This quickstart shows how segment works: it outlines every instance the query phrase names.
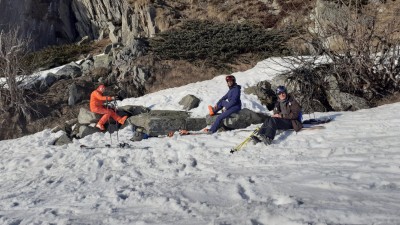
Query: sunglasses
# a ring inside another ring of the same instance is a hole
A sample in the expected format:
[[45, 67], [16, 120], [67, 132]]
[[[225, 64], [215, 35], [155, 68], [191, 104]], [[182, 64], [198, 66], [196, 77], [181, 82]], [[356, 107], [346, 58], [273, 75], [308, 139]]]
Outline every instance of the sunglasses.
[[287, 94], [285, 92], [281, 92], [276, 95], [280, 95]]

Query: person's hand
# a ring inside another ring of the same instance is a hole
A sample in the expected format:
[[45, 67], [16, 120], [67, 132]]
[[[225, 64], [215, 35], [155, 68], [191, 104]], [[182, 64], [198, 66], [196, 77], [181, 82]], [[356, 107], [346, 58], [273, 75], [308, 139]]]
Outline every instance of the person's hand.
[[278, 118], [282, 118], [281, 114], [275, 114], [270, 117]]

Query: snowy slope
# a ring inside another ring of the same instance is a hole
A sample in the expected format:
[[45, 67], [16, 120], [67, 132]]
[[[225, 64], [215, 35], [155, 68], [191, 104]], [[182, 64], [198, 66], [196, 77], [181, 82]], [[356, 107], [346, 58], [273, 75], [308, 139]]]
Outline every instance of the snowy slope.
[[[80, 144], [94, 146], [115, 145], [119, 142], [129, 142], [132, 132], [129, 126], [119, 132], [118, 141], [116, 134], [95, 134], [65, 146], [54, 146], [50, 145], [61, 133], [54, 134], [47, 130], [22, 138], [0, 142], [0, 224], [209, 224], [264, 224], [400, 224], [400, 120], [398, 115], [400, 102], [371, 109], [349, 112], [317, 113], [309, 117], [332, 116], [334, 121], [324, 125], [326, 129], [318, 130], [305, 130], [298, 133], [287, 131], [276, 137], [272, 146], [248, 144], [242, 151], [230, 155], [229, 150], [247, 137], [256, 126], [244, 129], [209, 135], [177, 136], [170, 138], [153, 138], [139, 142], [130, 142], [134, 147], [125, 149], [115, 148], [79, 149]], [[214, 104], [227, 90], [223, 75], [212, 80], [188, 85], [183, 87], [165, 90], [138, 98], [124, 100], [121, 104], [145, 105], [155, 109], [179, 109], [179, 100], [187, 94], [193, 94], [203, 100], [199, 108], [192, 110], [192, 116], [205, 116], [207, 104]], [[234, 74], [242, 87], [251, 86], [262, 80], [271, 79], [282, 69], [270, 60], [265, 60], [250, 70]], [[255, 97], [242, 94], [243, 106], [258, 111], [266, 110]]]

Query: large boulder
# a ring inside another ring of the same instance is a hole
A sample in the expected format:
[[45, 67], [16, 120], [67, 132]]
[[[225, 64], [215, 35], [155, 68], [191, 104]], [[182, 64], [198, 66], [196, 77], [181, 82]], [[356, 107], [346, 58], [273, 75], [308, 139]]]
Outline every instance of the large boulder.
[[200, 100], [200, 99], [193, 95], [186, 95], [186, 96], [182, 98], [179, 102], [180, 105], [182, 105], [184, 110], [190, 110], [199, 106]]
[[65, 134], [62, 135], [58, 138], [57, 139], [54, 143], [54, 145], [57, 145], [58, 146], [67, 144], [72, 143], [71, 137], [70, 139], [67, 134], [63, 133]]
[[207, 118], [187, 118], [186, 121], [186, 125], [185, 129], [191, 131], [198, 131], [203, 129], [207, 126], [206, 119]]
[[106, 54], [102, 54], [93, 57], [94, 63], [93, 68], [110, 68], [112, 61], [112, 57], [110, 55]]
[[83, 138], [90, 135], [95, 134], [93, 133], [99, 132], [99, 129], [98, 129], [94, 127], [84, 125], [80, 125], [78, 129], [78, 133], [76, 135], [77, 138]]
[[[231, 129], [239, 129], [247, 127], [251, 125], [252, 124], [259, 124], [264, 122], [264, 121], [268, 116], [267, 114], [259, 113], [258, 113], [246, 108], [245, 108], [236, 113], [231, 114], [231, 116], [223, 120], [223, 125], [228, 128]], [[206, 118], [207, 125], [210, 125], [214, 123], [218, 115], [214, 116], [209, 116], [209, 114]]]
[[60, 77], [62, 79], [68, 79], [80, 77], [82, 74], [81, 68], [77, 65], [73, 64], [69, 64], [65, 66], [58, 71], [57, 70], [56, 75]]
[[270, 82], [266, 81], [261, 81], [255, 86], [249, 87], [243, 90], [247, 94], [252, 94], [256, 95], [262, 104], [266, 106], [268, 110], [272, 110], [274, 106], [277, 99], [277, 98], [274, 91], [272, 90], [272, 86]]
[[146, 107], [142, 106], [128, 105], [124, 105], [126, 106], [120, 106], [118, 107], [118, 111], [122, 113], [118, 115], [120, 115], [125, 114], [123, 115], [135, 116], [143, 113], [147, 113], [150, 112], [150, 109]]
[[85, 108], [80, 108], [79, 114], [78, 117], [78, 123], [81, 124], [85, 125], [93, 123], [97, 123], [98, 121], [101, 117], [101, 115], [99, 114], [94, 113], [89, 110]]
[[52, 73], [48, 73], [44, 78], [32, 76], [32, 79], [30, 80], [30, 84], [27, 85], [29, 85], [39, 92], [42, 93], [48, 90], [48, 88], [52, 86], [54, 83], [58, 81], [59, 77]]
[[239, 129], [247, 127], [253, 124], [259, 124], [264, 122], [264, 121], [268, 116], [267, 114], [257, 113], [246, 108], [245, 108], [236, 113], [232, 114], [229, 118], [225, 119], [223, 122], [225, 126], [231, 129]]
[[83, 100], [87, 99], [90, 94], [90, 92], [92, 89], [92, 87], [90, 83], [80, 81], [82, 82], [74, 82], [68, 86], [68, 90], [69, 94], [68, 99], [68, 105], [71, 106], [72, 106], [82, 101]]
[[147, 113], [134, 116], [128, 118], [129, 123], [135, 126], [139, 126], [144, 128], [149, 136], [153, 136], [166, 135], [171, 131], [176, 131], [187, 128], [186, 125], [186, 121], [189, 116], [188, 112], [182, 111], [160, 110], [155, 110]]
[[339, 85], [337, 80], [334, 76], [330, 75], [332, 76], [327, 76], [326, 80], [328, 84], [328, 86], [326, 90], [327, 99], [332, 108], [336, 111], [348, 111], [348, 110], [352, 111], [369, 108], [368, 101], [363, 98], [352, 95], [348, 93], [342, 92], [340, 90]]

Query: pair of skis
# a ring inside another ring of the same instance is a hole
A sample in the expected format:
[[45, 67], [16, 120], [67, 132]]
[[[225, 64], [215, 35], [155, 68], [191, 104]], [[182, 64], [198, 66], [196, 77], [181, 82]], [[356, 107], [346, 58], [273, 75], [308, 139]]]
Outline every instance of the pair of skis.
[[[326, 117], [328, 118], [316, 119], [311, 119], [303, 122], [303, 126], [302, 130], [315, 130], [324, 129], [326, 128], [322, 125], [319, 124], [324, 124], [329, 122], [333, 120], [332, 119], [331, 117]], [[258, 134], [258, 130], [259, 131], [261, 127], [258, 127], [243, 141], [229, 151], [232, 153], [236, 152], [240, 150], [250, 141], [251, 141], [253, 136]]]

